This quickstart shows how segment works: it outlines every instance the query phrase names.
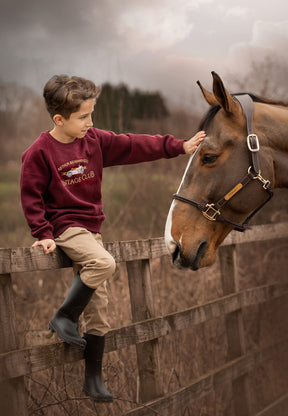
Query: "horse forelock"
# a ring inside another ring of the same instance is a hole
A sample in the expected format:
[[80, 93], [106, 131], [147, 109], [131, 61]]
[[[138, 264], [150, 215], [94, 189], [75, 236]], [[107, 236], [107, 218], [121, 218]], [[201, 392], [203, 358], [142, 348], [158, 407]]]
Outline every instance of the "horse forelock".
[[218, 112], [221, 108], [221, 106], [217, 104], [210, 108], [201, 121], [200, 120], [199, 130], [202, 130], [207, 131], [212, 122], [212, 121]]

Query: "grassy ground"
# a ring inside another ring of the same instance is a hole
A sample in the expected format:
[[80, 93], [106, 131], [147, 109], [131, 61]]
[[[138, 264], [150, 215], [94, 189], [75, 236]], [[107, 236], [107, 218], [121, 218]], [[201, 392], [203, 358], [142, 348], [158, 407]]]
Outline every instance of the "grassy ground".
[[20, 166], [15, 163], [10, 163], [3, 167], [2, 168], [2, 174], [0, 178], [0, 247], [7, 248], [27, 244], [32, 241], [29, 237], [29, 231], [22, 211], [20, 199], [20, 189], [19, 185], [20, 171]]

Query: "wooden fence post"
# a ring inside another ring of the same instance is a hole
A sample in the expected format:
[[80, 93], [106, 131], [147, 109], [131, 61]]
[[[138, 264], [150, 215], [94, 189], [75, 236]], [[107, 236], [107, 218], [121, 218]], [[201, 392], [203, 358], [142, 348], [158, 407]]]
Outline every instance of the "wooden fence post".
[[[16, 322], [12, 288], [11, 277], [10, 273], [5, 275], [0, 275], [0, 314], [1, 318], [0, 323], [0, 354], [6, 352], [17, 349], [18, 345], [17, 339]], [[24, 377], [19, 377], [7, 380], [6, 380], [0, 384], [0, 409], [2, 415], [9, 416], [27, 416], [27, 410], [25, 396], [25, 390]]]
[[[226, 328], [228, 347], [228, 362], [246, 353], [245, 336], [243, 325], [243, 320], [242, 311], [241, 309], [226, 315]], [[239, 291], [237, 275], [236, 258], [236, 246], [234, 245], [219, 248], [219, 254], [223, 294], [228, 295]], [[251, 406], [248, 381], [248, 376], [245, 375], [232, 381], [233, 395], [235, 414], [237, 416], [251, 416]]]
[[[133, 322], [142, 321], [154, 317], [155, 315], [151, 283], [151, 277], [149, 260], [137, 260], [126, 262], [130, 294], [132, 317]], [[136, 345], [137, 357], [137, 361], [140, 383], [140, 400], [144, 403], [163, 395], [163, 390], [161, 376], [159, 350], [159, 341], [156, 339], [151, 341], [146, 342]]]

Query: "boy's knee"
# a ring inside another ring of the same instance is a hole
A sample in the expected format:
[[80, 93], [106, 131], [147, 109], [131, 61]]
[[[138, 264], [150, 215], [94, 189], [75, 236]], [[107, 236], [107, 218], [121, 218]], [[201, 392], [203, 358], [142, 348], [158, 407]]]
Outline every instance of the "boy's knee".
[[116, 268], [116, 264], [115, 260], [112, 256], [108, 256], [110, 257], [107, 257], [106, 262], [107, 272], [108, 278], [112, 276], [115, 272]]
[[92, 259], [84, 265], [81, 269], [81, 277], [82, 281], [90, 287], [95, 289], [105, 281], [109, 279], [114, 273], [116, 269], [116, 263], [114, 259], [110, 254], [105, 257]]
[[93, 261], [92, 262], [92, 268], [94, 268], [96, 274], [100, 275], [99, 276], [103, 275], [103, 281], [108, 279], [114, 274], [116, 267], [116, 263], [113, 257], [110, 254], [102, 258], [97, 258]]

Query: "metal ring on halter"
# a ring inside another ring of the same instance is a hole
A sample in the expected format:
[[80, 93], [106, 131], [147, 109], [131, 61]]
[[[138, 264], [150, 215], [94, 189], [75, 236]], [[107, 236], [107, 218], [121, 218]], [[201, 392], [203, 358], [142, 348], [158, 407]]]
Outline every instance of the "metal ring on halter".
[[[254, 181], [256, 179], [259, 179], [259, 175], [261, 176], [261, 170], [259, 170], [259, 173], [258, 173], [254, 176], [253, 177]], [[248, 174], [254, 175], [253, 174], [253, 172], [251, 172], [251, 169], [253, 169], [251, 165], [250, 165], [248, 169]]]

